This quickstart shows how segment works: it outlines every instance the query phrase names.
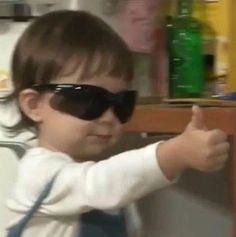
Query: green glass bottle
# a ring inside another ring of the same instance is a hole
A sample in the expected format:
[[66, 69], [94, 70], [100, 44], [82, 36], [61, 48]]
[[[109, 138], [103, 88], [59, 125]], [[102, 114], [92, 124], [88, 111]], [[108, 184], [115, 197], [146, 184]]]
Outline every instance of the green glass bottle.
[[171, 26], [169, 29], [169, 62], [170, 92], [170, 97], [180, 98], [185, 97], [199, 97], [203, 94], [204, 71], [203, 48], [202, 31], [202, 27], [199, 21], [192, 17], [192, 12], [193, 0], [178, 0], [178, 11], [177, 16], [172, 18], [171, 22]]

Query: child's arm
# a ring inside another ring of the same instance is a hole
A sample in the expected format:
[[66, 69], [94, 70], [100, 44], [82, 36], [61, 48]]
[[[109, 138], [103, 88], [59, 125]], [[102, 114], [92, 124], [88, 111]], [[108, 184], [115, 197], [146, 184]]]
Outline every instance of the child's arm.
[[170, 182], [165, 176], [159, 167], [156, 158], [156, 150], [158, 143], [146, 146], [144, 148], [128, 151], [114, 156], [109, 159], [98, 162], [90, 161], [79, 163], [73, 162], [69, 157], [62, 153], [52, 152], [43, 148], [37, 148], [30, 150], [21, 161], [19, 169], [17, 182], [15, 188], [14, 195], [9, 199], [7, 204], [9, 208], [15, 211], [25, 213], [37, 198], [45, 185], [58, 170], [61, 170], [54, 183], [50, 194], [44, 201], [39, 210], [43, 215], [77, 215], [92, 209], [102, 209], [100, 210], [114, 209], [126, 206], [141, 197], [157, 189], [170, 184]]
[[113, 209], [125, 206], [151, 192], [166, 185], [182, 171], [188, 168], [193, 168], [204, 171], [214, 171], [221, 167], [228, 155], [228, 150], [229, 146], [226, 140], [226, 135], [220, 130], [207, 131], [202, 122], [201, 111], [198, 107], [194, 107], [192, 120], [187, 127], [184, 133], [163, 143], [150, 145], [140, 149], [125, 152], [112, 157], [110, 159], [98, 162], [91, 161], [80, 163], [74, 163], [66, 154], [52, 152], [45, 149], [41, 152], [37, 150], [28, 154], [22, 161], [17, 182], [15, 195], [9, 200], [8, 206], [14, 210], [20, 212], [25, 212], [32, 204], [48, 181], [58, 169], [62, 169], [55, 181], [52, 191], [41, 207], [40, 212], [47, 215], [67, 215], [78, 214], [93, 209]]

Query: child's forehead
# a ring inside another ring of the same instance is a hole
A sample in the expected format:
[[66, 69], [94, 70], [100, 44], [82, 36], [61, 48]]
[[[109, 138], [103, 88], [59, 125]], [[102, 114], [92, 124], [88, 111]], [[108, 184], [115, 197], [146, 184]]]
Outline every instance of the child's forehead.
[[70, 73], [65, 73], [60, 75], [52, 81], [50, 82], [58, 84], [66, 83], [79, 84], [85, 84], [98, 86], [108, 90], [115, 93], [120, 91], [129, 89], [130, 85], [130, 82], [124, 79], [125, 78], [114, 77], [104, 72], [104, 73], [98, 75], [94, 75], [91, 77], [87, 78], [82, 76], [83, 70], [79, 66], [76, 70]]
[[106, 88], [106, 85], [110, 85], [110, 87], [127, 89], [129, 86], [130, 82], [123, 77], [125, 76], [115, 76], [110, 72], [111, 66], [110, 68], [105, 66], [101, 69], [99, 68], [101, 63], [99, 58], [95, 58], [89, 65], [86, 61], [86, 60], [81, 61], [77, 60], [72, 60], [66, 64], [58, 74], [54, 81], [52, 82], [59, 83], [63, 83], [86, 84], [90, 84], [100, 86]]
[[62, 68], [61, 72], [59, 72], [57, 77], [56, 79], [57, 83], [77, 83], [81, 79], [84, 69], [83, 65], [82, 65], [75, 61], [73, 62], [72, 60], [72, 62], [65, 64], [66, 65]]
[[132, 80], [132, 65], [129, 66], [117, 59], [116, 55], [111, 52], [101, 51], [98, 50], [91, 53], [87, 53], [81, 54], [83, 53], [78, 52], [71, 56], [72, 57], [63, 64], [61, 64], [60, 70], [56, 74], [59, 79], [64, 82], [69, 82], [74, 83], [79, 82], [93, 78], [103, 78], [105, 77], [121, 79], [129, 81]]

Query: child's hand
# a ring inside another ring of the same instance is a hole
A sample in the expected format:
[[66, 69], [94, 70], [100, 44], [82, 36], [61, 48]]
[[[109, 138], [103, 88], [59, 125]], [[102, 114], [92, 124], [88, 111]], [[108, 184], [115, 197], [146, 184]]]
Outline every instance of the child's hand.
[[176, 137], [165, 142], [158, 147], [157, 155], [159, 164], [161, 168], [168, 178], [172, 179], [176, 177], [180, 172], [188, 168], [198, 169], [197, 170], [210, 172], [219, 170], [223, 167], [226, 160], [228, 156], [229, 150], [229, 144], [227, 141], [227, 135], [223, 131], [216, 129], [212, 130], [208, 130], [204, 122], [203, 114], [201, 109], [197, 106], [193, 106], [192, 111], [192, 116], [191, 120], [182, 134]]

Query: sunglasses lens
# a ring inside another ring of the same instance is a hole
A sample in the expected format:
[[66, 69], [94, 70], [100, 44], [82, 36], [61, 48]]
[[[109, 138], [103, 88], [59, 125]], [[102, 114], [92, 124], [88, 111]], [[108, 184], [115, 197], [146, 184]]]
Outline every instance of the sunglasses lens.
[[93, 86], [83, 85], [84, 86], [72, 87], [59, 87], [55, 92], [50, 101], [52, 108], [59, 111], [70, 114], [78, 118], [85, 120], [93, 120], [101, 116], [109, 107], [113, 109], [114, 113], [117, 117], [121, 123], [127, 122], [131, 116], [133, 112], [136, 100], [136, 91], [125, 91], [115, 94], [108, 92], [102, 88], [97, 87]]
[[84, 120], [92, 120], [98, 118], [109, 106], [109, 104], [103, 97], [100, 93], [95, 93], [91, 91], [87, 90], [82, 90], [78, 92], [80, 93], [73, 93], [71, 90], [70, 93], [63, 93], [54, 94], [54, 95], [51, 100], [51, 106], [56, 110], [58, 110], [62, 112], [67, 113]]
[[126, 123], [130, 118], [134, 110], [135, 105], [136, 101], [136, 92], [132, 91], [126, 91], [128, 92], [123, 92], [119, 94], [118, 95], [119, 98], [117, 99], [115, 104], [114, 107], [114, 112], [120, 121], [122, 123]]

